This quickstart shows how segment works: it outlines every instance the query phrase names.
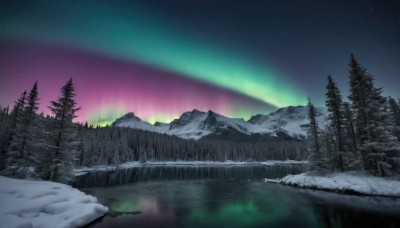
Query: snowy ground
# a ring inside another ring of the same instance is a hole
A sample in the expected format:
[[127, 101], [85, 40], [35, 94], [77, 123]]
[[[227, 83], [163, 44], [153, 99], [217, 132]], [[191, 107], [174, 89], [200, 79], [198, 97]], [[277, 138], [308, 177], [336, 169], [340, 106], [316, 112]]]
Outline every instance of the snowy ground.
[[82, 175], [88, 172], [95, 171], [107, 171], [119, 169], [125, 169], [137, 167], [148, 166], [232, 166], [255, 165], [263, 165], [267, 166], [280, 165], [288, 164], [286, 165], [299, 165], [306, 164], [308, 161], [284, 160], [273, 160], [261, 162], [243, 162], [229, 161], [230, 160], [222, 162], [212, 161], [165, 161], [133, 162], [129, 162], [118, 165], [104, 166], [84, 167], [75, 169], [75, 175], [77, 176]]
[[37, 227], [43, 228], [79, 227], [85, 225], [102, 216], [108, 212], [108, 208], [97, 203], [97, 199], [67, 185], [51, 182], [43, 181], [21, 180], [4, 177], [0, 176], [0, 226], [9, 228], [16, 227]]
[[353, 192], [370, 195], [389, 196], [400, 196], [400, 181], [395, 179], [371, 176], [362, 173], [352, 172], [347, 172], [343, 173], [332, 173], [325, 176], [317, 176], [306, 173], [295, 175], [289, 175], [279, 180], [264, 179], [267, 182], [280, 183], [282, 184], [296, 186], [304, 188], [309, 188], [327, 190], [342, 192]]

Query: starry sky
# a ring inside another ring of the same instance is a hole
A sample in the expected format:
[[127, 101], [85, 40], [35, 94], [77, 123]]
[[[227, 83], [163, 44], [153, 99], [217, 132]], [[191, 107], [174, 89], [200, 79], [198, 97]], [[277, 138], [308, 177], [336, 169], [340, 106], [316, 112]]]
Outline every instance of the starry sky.
[[177, 117], [183, 112], [195, 109], [206, 111], [210, 109], [227, 116], [248, 119], [251, 115], [270, 112], [289, 105], [305, 105], [308, 95], [318, 105], [324, 105], [326, 75], [331, 74], [346, 97], [348, 90], [348, 62], [350, 53], [354, 53], [359, 60], [376, 78], [376, 84], [384, 89], [386, 95], [400, 97], [400, 0], [355, 1], [317, 1], [271, 0], [267, 1], [209, 0], [166, 1], [162, 0], [130, 1], [125, 0], [51, 1], [6, 1], [0, 2], [0, 106], [12, 105], [22, 91], [31, 88], [34, 82], [38, 81], [41, 102], [40, 112], [48, 113], [49, 102], [58, 96], [60, 87], [71, 77], [75, 81], [78, 105], [82, 107], [78, 114], [77, 121], [103, 125], [108, 124], [130, 110], [143, 119], [153, 123], [157, 121], [168, 122]]

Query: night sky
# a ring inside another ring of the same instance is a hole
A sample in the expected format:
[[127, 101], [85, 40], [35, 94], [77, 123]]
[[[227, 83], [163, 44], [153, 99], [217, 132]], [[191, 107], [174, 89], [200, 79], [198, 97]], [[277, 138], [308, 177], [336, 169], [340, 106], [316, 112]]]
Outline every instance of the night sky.
[[289, 105], [305, 105], [308, 95], [319, 106], [324, 104], [325, 87], [327, 74], [331, 74], [346, 97], [348, 92], [348, 61], [351, 52], [376, 78], [376, 85], [384, 88], [385, 94], [400, 98], [400, 0], [354, 1], [291, 1], [281, 0], [237, 1], [233, 0], [141, 1], [40, 1], [1, 1], [0, 3], [0, 106], [12, 105], [23, 90], [31, 88], [34, 82], [38, 81], [42, 112], [48, 113], [49, 102], [58, 96], [60, 87], [71, 77], [75, 81], [78, 105], [82, 107], [76, 120], [105, 125], [129, 111], [150, 122], [160, 121], [168, 122], [177, 117], [183, 112], [196, 108], [204, 111], [211, 110], [232, 117], [242, 117], [246, 119], [257, 113], [267, 113]]

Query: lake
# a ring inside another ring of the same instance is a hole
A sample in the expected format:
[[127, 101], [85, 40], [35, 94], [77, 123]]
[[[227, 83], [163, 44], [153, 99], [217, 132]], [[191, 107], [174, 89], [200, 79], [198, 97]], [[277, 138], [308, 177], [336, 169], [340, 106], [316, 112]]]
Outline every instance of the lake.
[[136, 168], [93, 172], [80, 176], [75, 186], [97, 197], [99, 202], [109, 207], [111, 211], [109, 215], [89, 226], [98, 228], [103, 227], [383, 227], [400, 227], [400, 199], [385, 197], [375, 197], [343, 194], [313, 190], [301, 189], [264, 182], [263, 178], [279, 178], [289, 174], [301, 173], [304, 169], [298, 165], [281, 165], [275, 166], [247, 165], [239, 166], [210, 167], [206, 166], [151, 166]]

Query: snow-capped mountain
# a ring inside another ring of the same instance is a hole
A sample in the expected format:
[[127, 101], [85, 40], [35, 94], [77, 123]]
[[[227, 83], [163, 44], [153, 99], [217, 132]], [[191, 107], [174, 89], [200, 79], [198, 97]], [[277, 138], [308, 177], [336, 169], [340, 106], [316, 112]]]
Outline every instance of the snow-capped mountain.
[[[307, 113], [307, 107], [303, 106], [290, 107], [282, 108], [276, 111], [266, 115], [254, 115], [248, 122], [240, 118], [229, 118], [212, 111], [204, 112], [195, 109], [195, 110], [183, 113], [179, 118], [174, 120], [169, 124], [157, 122], [153, 125], [136, 117], [133, 113], [129, 113], [118, 119], [113, 124], [113, 126], [123, 127], [127, 127], [172, 135], [188, 139], [230, 139], [239, 140], [244, 138], [249, 139], [253, 138], [264, 139], [297, 139], [301, 140], [305, 138], [308, 124]], [[325, 108], [317, 108], [317, 120], [321, 129], [325, 127], [326, 123], [327, 112]]]
[[[290, 107], [281, 108], [276, 111], [266, 115], [256, 115], [251, 117], [248, 122], [252, 124], [258, 126], [256, 127], [262, 131], [258, 133], [269, 133], [274, 134], [278, 136], [281, 135], [286, 134], [294, 138], [302, 139], [306, 137], [307, 131], [307, 127], [309, 123], [308, 116], [308, 108], [305, 106], [288, 106]], [[317, 121], [319, 125], [320, 129], [324, 129], [327, 123], [326, 119], [328, 115], [326, 108], [322, 107], [316, 107], [317, 117]]]
[[131, 128], [138, 129], [155, 132], [159, 132], [159, 131], [158, 127], [140, 119], [139, 117], [135, 116], [133, 112], [130, 112], [119, 118], [112, 123], [112, 126], [123, 127], [127, 127]]
[[170, 127], [166, 134], [175, 135], [179, 137], [186, 138], [199, 139], [205, 136], [212, 134], [225, 134], [230, 131], [237, 132], [244, 134], [250, 135], [251, 133], [252, 124], [247, 122], [242, 119], [229, 118], [211, 111], [206, 112], [202, 112], [195, 109], [190, 112], [186, 112], [181, 115], [180, 118], [175, 120], [170, 123]]

